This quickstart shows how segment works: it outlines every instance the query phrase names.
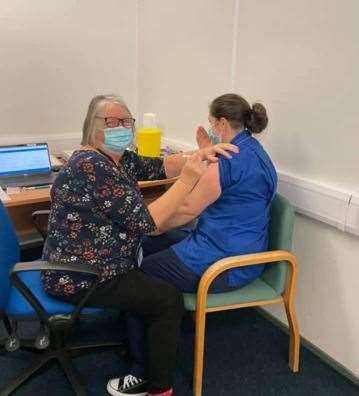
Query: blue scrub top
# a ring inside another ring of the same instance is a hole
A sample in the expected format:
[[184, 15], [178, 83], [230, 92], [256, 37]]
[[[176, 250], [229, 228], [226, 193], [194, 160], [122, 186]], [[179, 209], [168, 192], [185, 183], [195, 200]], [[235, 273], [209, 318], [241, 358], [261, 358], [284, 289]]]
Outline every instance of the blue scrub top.
[[[231, 159], [219, 157], [219, 172], [222, 195], [200, 215], [196, 228], [182, 241], [171, 247], [182, 263], [199, 276], [203, 274], [208, 267], [216, 261], [225, 257], [258, 252], [267, 250], [268, 244], [268, 231], [270, 204], [275, 194], [277, 186], [277, 175], [273, 163], [260, 143], [252, 136], [248, 130], [244, 130], [236, 135], [231, 143], [239, 147], [239, 154], [233, 154]], [[242, 287], [260, 275], [265, 265], [256, 265], [229, 271], [228, 282], [230, 287]]]

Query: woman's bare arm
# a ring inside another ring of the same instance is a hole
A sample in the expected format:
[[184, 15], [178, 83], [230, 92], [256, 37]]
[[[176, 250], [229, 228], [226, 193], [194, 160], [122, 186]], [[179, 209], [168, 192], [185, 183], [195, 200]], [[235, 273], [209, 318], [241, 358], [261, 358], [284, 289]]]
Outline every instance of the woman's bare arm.
[[170, 178], [178, 176], [187, 160], [190, 155], [196, 152], [200, 153], [201, 156], [207, 159], [210, 163], [214, 163], [218, 161], [217, 155], [219, 154], [224, 156], [227, 158], [231, 158], [231, 153], [238, 153], [238, 147], [232, 144], [228, 143], [221, 143], [219, 144], [213, 145], [191, 152], [176, 154], [174, 154], [164, 157], [164, 166], [167, 178]]
[[159, 232], [164, 232], [185, 224], [193, 220], [211, 204], [217, 200], [221, 194], [221, 190], [219, 176], [219, 167], [217, 162], [209, 165], [206, 171], [198, 182], [194, 188], [174, 214], [159, 228]]

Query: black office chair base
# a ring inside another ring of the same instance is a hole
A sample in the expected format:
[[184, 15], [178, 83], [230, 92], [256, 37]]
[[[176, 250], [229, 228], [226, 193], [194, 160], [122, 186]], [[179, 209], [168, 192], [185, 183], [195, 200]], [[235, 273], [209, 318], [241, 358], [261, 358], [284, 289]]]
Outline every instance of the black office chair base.
[[0, 390], [0, 396], [7, 396], [14, 392], [17, 389], [33, 375], [43, 367], [53, 360], [57, 361], [60, 365], [65, 373], [68, 380], [77, 396], [86, 396], [87, 394], [86, 388], [82, 381], [78, 372], [72, 363], [71, 359], [78, 356], [86, 353], [95, 352], [98, 350], [102, 351], [108, 348], [112, 350], [116, 348], [117, 349], [121, 347], [125, 349], [124, 344], [119, 342], [109, 342], [105, 343], [95, 342], [90, 342], [86, 343], [79, 343], [53, 350], [46, 350], [34, 359], [30, 366], [26, 368], [15, 378], [10, 381], [4, 388]]

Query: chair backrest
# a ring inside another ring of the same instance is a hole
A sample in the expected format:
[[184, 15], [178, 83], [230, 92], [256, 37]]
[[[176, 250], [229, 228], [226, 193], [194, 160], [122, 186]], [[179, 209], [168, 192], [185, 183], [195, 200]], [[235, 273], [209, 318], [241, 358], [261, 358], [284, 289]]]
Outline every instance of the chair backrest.
[[20, 250], [19, 245], [15, 231], [7, 212], [1, 201], [0, 202], [0, 311], [5, 307], [10, 289], [10, 284], [9, 269], [15, 264], [20, 261]]
[[[270, 215], [269, 236], [269, 241], [268, 250], [282, 250], [291, 251], [294, 222], [295, 214], [292, 206], [287, 199], [277, 194], [274, 199], [271, 205]], [[288, 266], [284, 261], [279, 263], [267, 265], [261, 276], [261, 278], [275, 290], [278, 294], [282, 294], [285, 288]]]

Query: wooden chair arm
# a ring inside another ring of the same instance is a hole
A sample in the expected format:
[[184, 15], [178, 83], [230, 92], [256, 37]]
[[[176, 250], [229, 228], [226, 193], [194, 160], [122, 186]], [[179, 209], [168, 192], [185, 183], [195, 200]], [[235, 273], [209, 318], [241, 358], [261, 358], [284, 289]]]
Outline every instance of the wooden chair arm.
[[285, 261], [290, 265], [289, 288], [292, 292], [294, 290], [297, 273], [297, 261], [295, 256], [290, 252], [282, 250], [276, 250], [244, 255], [234, 256], [222, 259], [213, 264], [206, 270], [202, 276], [198, 287], [197, 296], [197, 307], [205, 307], [206, 305], [207, 296], [209, 287], [217, 276], [226, 271], [231, 269], [238, 268], [250, 265], [273, 264], [277, 262]]

